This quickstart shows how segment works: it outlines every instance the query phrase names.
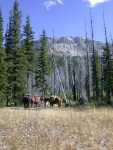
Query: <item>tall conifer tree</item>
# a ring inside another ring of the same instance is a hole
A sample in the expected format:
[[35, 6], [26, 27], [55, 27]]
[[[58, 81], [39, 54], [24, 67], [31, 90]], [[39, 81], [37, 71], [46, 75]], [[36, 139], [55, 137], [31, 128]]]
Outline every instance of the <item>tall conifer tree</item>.
[[87, 35], [87, 31], [86, 33], [86, 37], [85, 41], [86, 45], [86, 81], [85, 85], [86, 89], [86, 95], [89, 102], [90, 100], [90, 68], [89, 64], [90, 66], [89, 61], [90, 61], [89, 58], [89, 47]]
[[6, 99], [6, 95], [7, 81], [7, 71], [6, 56], [5, 49], [3, 47], [3, 22], [2, 13], [0, 9], [0, 102]]
[[19, 9], [19, 4], [17, 0], [14, 3], [13, 8], [10, 14], [9, 22], [8, 27], [6, 34], [6, 49], [8, 65], [8, 76], [9, 90], [8, 88], [9, 95], [14, 101], [16, 105], [16, 99], [21, 96], [25, 93], [25, 66], [24, 59], [25, 61], [24, 55], [24, 51], [21, 47], [21, 13]]
[[91, 46], [92, 50], [92, 84], [93, 98], [95, 101], [98, 101], [99, 97], [99, 79], [100, 81], [99, 76], [99, 70], [100, 72], [99, 68], [100, 70], [99, 64], [100, 66], [99, 61], [98, 54], [95, 48], [94, 35], [93, 23], [92, 14], [90, 14], [91, 20], [91, 31], [92, 41], [92, 45], [91, 43], [92, 47]]
[[[29, 81], [32, 77], [32, 74], [34, 70], [34, 61], [35, 59], [34, 55], [35, 57], [34, 52], [34, 37], [32, 29], [30, 22], [30, 20], [29, 15], [26, 19], [26, 24], [24, 28], [24, 42], [23, 46], [25, 54], [26, 63], [27, 75], [27, 88], [29, 88], [29, 83], [30, 85]], [[32, 88], [32, 84], [30, 87]], [[30, 91], [30, 89], [26, 89], [28, 90]], [[28, 93], [30, 94], [32, 93]]]
[[47, 43], [47, 39], [45, 31], [43, 31], [43, 32], [40, 39], [40, 47], [38, 57], [38, 62], [36, 72], [36, 79], [37, 85], [40, 89], [42, 91], [43, 95], [45, 95], [47, 91], [47, 77], [49, 74], [49, 68], [50, 70], [49, 66], [48, 53]]

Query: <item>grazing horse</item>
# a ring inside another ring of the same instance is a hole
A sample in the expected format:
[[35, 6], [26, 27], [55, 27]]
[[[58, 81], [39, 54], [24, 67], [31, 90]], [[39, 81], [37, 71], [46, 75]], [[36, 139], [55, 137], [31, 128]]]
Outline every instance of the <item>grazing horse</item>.
[[44, 107], [48, 106], [47, 105], [47, 102], [51, 103], [50, 102], [50, 98], [48, 97], [41, 97], [41, 101], [44, 103]]
[[39, 96], [32, 96], [31, 108], [33, 106], [35, 106], [36, 107], [41, 105], [41, 97]]
[[52, 106], [55, 104], [59, 105], [57, 106], [60, 107], [61, 107], [62, 101], [62, 99], [60, 97], [56, 96], [51, 96], [50, 99], [50, 106], [54, 107]]
[[61, 107], [62, 103], [62, 99], [60, 97], [56, 96], [52, 96], [50, 97], [44, 97], [43, 101], [44, 99], [44, 105], [46, 108], [46, 103], [49, 102], [51, 107], [53, 107], [55, 103], [56, 105], [57, 103], [58, 107]]
[[23, 99], [24, 108], [29, 108], [30, 102], [31, 104], [32, 98], [29, 96], [24, 96]]

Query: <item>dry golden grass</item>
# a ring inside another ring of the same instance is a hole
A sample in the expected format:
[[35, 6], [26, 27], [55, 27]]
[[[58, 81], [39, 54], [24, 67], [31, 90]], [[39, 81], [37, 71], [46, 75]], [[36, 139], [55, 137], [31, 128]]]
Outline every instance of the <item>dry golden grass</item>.
[[111, 108], [91, 109], [90, 108], [84, 109], [56, 109], [58, 108], [52, 109], [45, 109], [29, 110], [9, 108], [2, 108], [4, 109], [0, 109], [0, 150], [113, 150], [113, 111]]

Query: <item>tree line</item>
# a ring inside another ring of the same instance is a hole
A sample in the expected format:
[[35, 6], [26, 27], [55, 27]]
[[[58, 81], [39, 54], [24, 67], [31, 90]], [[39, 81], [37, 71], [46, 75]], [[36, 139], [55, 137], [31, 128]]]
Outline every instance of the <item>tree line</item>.
[[34, 33], [32, 29], [29, 16], [26, 17], [26, 23], [22, 32], [22, 27], [21, 12], [20, 10], [18, 1], [16, 0], [14, 3], [9, 16], [9, 20], [7, 24], [7, 28], [6, 30], [5, 37], [4, 39], [3, 28], [3, 22], [2, 11], [0, 11], [0, 104], [4, 104], [8, 105], [9, 101], [11, 101], [16, 105], [22, 102], [20, 100], [23, 95], [28, 94], [29, 80], [33, 73], [37, 74], [36, 75], [36, 79], [37, 87], [39, 87], [42, 91], [46, 92], [45, 88], [46, 86], [46, 78], [45, 76], [49, 73], [48, 62], [47, 40], [46, 34], [44, 30], [40, 38], [40, 44], [38, 56], [35, 54], [34, 49]]
[[[95, 46], [94, 35], [94, 23], [91, 13], [90, 15], [91, 33], [91, 38], [92, 38], [91, 42], [91, 46], [90, 48], [88, 44], [87, 33], [86, 34], [86, 44], [88, 50], [89, 47], [92, 52], [90, 57], [90, 55], [88, 51], [87, 50], [86, 58], [86, 67], [87, 71], [86, 76], [86, 93], [88, 101], [91, 102], [95, 103], [97, 105], [112, 105], [113, 103], [113, 50], [112, 39], [108, 40], [108, 36], [106, 24], [104, 14], [103, 12], [103, 23], [105, 39], [105, 43], [103, 47], [101, 48], [103, 49], [102, 54], [99, 54], [99, 51], [97, 50]], [[91, 72], [90, 70], [91, 67]]]
[[[90, 41], [88, 38], [87, 31], [86, 30], [85, 37], [86, 35], [85, 42], [85, 52], [86, 52], [85, 56], [79, 57], [81, 56], [77, 56], [67, 57], [66, 60], [68, 63], [67, 67], [68, 73], [68, 78], [65, 78], [68, 80], [69, 90], [65, 89], [67, 98], [73, 100], [77, 104], [84, 104], [86, 103], [98, 105], [112, 105], [113, 103], [113, 42], [112, 37], [109, 41], [108, 35], [104, 14], [103, 15], [103, 23], [105, 39], [105, 43], [102, 46], [100, 51], [95, 45], [94, 34], [94, 21], [91, 13], [90, 15], [90, 25], [91, 33], [91, 37]], [[83, 70], [82, 66], [86, 67], [85, 68], [85, 77], [83, 81], [85, 84], [82, 83], [81, 78], [83, 78]], [[81, 65], [83, 59], [85, 63]], [[100, 53], [101, 50], [101, 55]], [[66, 69], [66, 64], [65, 67]], [[66, 86], [67, 82], [65, 85]]]

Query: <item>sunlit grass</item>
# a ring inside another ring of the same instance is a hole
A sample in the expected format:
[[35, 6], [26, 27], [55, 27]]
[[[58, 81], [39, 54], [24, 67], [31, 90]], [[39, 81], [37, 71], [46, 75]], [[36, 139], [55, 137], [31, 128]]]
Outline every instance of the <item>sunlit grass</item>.
[[10, 108], [3, 108], [5, 109], [0, 109], [0, 150], [3, 150], [2, 145], [4, 149], [13, 150], [105, 150], [112, 150], [113, 148], [113, 111], [111, 108], [91, 109], [56, 109], [58, 108], [52, 109], [45, 109], [29, 110], [25, 110], [21, 108], [17, 110], [18, 109]]

